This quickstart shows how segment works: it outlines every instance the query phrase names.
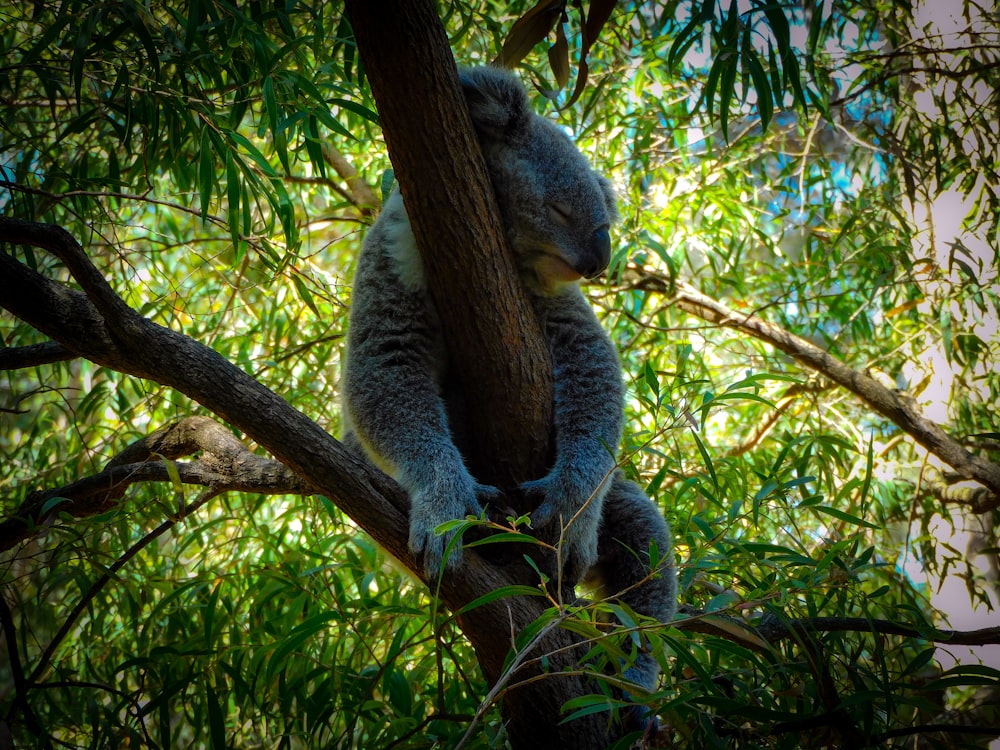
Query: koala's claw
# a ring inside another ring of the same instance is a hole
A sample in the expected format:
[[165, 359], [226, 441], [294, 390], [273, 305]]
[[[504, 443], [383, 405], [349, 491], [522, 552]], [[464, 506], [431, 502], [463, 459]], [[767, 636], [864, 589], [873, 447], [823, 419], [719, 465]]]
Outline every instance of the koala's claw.
[[409, 547], [415, 558], [417, 564], [429, 580], [434, 580], [440, 575], [444, 561], [446, 570], [453, 572], [457, 569], [461, 561], [462, 553], [461, 545], [455, 545], [445, 562], [444, 558], [445, 552], [456, 532], [450, 532], [440, 535], [435, 534], [432, 527], [428, 530], [415, 532], [411, 531], [409, 542]]
[[[520, 498], [522, 507], [530, 508], [531, 527], [536, 530], [546, 527], [556, 519], [558, 509], [550, 497], [549, 488], [550, 483], [546, 478], [524, 483], [517, 488], [517, 492]], [[570, 520], [565, 517], [564, 522]]]
[[561, 481], [558, 476], [551, 474], [547, 477], [522, 484], [519, 489], [524, 498], [538, 501], [537, 507], [531, 512], [531, 526], [542, 538], [551, 543], [562, 543], [563, 568], [573, 577], [581, 576], [596, 562], [598, 530], [601, 506], [600, 501], [592, 501], [581, 511], [582, 505], [588, 501], [589, 493], [567, 481]]
[[477, 484], [475, 490], [478, 502], [481, 507], [480, 510], [487, 508], [489, 506], [497, 507], [505, 502], [505, 494], [499, 489], [491, 485]]
[[437, 527], [449, 521], [463, 519], [469, 516], [480, 517], [484, 512], [481, 502], [501, 495], [500, 491], [487, 485], [474, 484], [465, 488], [443, 487], [437, 492], [419, 492], [414, 495], [411, 512], [409, 547], [419, 565], [429, 579], [436, 579], [441, 572], [443, 562], [446, 570], [453, 572], [458, 569], [462, 556], [462, 545], [455, 545], [445, 561], [445, 554], [457, 532], [453, 530], [440, 534], [434, 533]]

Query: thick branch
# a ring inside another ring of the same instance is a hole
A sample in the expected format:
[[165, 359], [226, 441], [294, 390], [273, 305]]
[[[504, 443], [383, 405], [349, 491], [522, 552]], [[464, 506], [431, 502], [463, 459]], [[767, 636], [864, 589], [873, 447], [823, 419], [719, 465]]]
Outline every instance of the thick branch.
[[323, 143], [322, 148], [324, 160], [333, 167], [346, 186], [341, 192], [358, 210], [362, 216], [370, 217], [374, 213], [380, 203], [379, 199], [350, 162], [331, 143]]
[[[84, 287], [101, 299], [102, 314], [86, 295], [47, 279], [0, 250], [0, 305], [76, 354], [105, 367], [171, 386], [238, 428], [327, 497], [410, 570], [418, 570], [407, 547], [408, 499], [400, 487], [383, 473], [351, 454], [314, 422], [210, 348], [139, 316], [122, 302], [108, 299], [114, 294], [72, 237], [61, 228], [0, 217], [0, 241], [49, 249], [80, 275]], [[505, 705], [517, 719], [517, 727], [511, 725], [511, 737], [520, 736], [519, 747], [531, 747], [542, 725], [556, 740], [554, 746], [588, 748], [608, 743], [607, 718], [596, 716], [573, 722], [571, 730], [559, 724], [563, 701], [593, 691], [593, 685], [580, 674], [558, 678], [559, 691], [535, 681], [506, 694]], [[480, 656], [480, 664], [492, 682], [500, 679], [512, 632], [520, 632], [543, 613], [548, 601], [538, 597], [497, 600], [461, 615], [460, 622]], [[464, 559], [462, 573], [440, 581], [439, 596], [453, 612], [485, 594], [517, 582], [470, 550]], [[556, 630], [538, 649], [554, 654], [548, 663], [553, 672], [575, 665], [579, 654], [573, 647], [582, 639], [564, 630]], [[564, 731], [575, 739], [560, 746]], [[518, 673], [516, 680], [535, 676]]]
[[916, 407], [873, 379], [849, 367], [829, 353], [752, 313], [738, 313], [686, 284], [677, 284], [672, 303], [682, 310], [712, 323], [728, 327], [750, 335], [771, 345], [850, 391], [875, 411], [893, 422], [929, 451], [954, 468], [960, 476], [979, 482], [990, 490], [995, 496], [1000, 497], [1000, 466], [969, 452], [938, 425], [924, 417]]
[[74, 359], [74, 355], [57, 342], [50, 341], [32, 345], [0, 349], [0, 371], [19, 369]]
[[860, 617], [820, 617], [797, 620], [779, 620], [778, 618], [765, 616], [756, 631], [770, 643], [800, 634], [820, 632], [843, 632], [872, 633], [922, 639], [942, 644], [977, 646], [981, 645], [1000, 644], [1000, 626], [984, 628], [972, 631], [962, 631], [946, 629], [921, 629], [888, 620], [871, 619]]
[[791, 619], [780, 619], [774, 615], [766, 614], [757, 625], [742, 619], [715, 613], [707, 613], [692, 606], [684, 605], [679, 610], [686, 618], [673, 623], [678, 629], [720, 637], [756, 651], [764, 650], [769, 645], [796, 636], [800, 637], [822, 632], [846, 632], [871, 633], [921, 639], [941, 644], [973, 646], [1000, 644], [1000, 626], [968, 631], [931, 628], [922, 629], [893, 621], [858, 617], [822, 617]]
[[354, 457], [316, 424], [210, 348], [141, 317], [121, 302], [108, 302], [108, 295], [114, 296], [73, 238], [60, 228], [0, 217], [0, 240], [50, 249], [71, 268], [84, 269], [82, 285], [103, 299], [105, 318], [87, 296], [43, 277], [0, 251], [0, 305], [76, 354], [98, 364], [176, 388], [238, 428], [328, 496], [402, 562], [413, 565], [406, 545], [407, 498], [400, 488], [386, 476]]
[[174, 463], [172, 469], [182, 483], [207, 487], [215, 494], [228, 491], [239, 491], [264, 494], [310, 494], [316, 490], [280, 462], [254, 455], [226, 429], [207, 417], [191, 417], [163, 428], [133, 443], [110, 461], [102, 472], [59, 488], [32, 492], [12, 516], [0, 523], [0, 551], [9, 549], [37, 531], [53, 513], [65, 512], [79, 518], [95, 515], [112, 508], [130, 485], [153, 481], [168, 482], [174, 479], [166, 462], [201, 452], [201, 459], [188, 463]]
[[972, 513], [977, 515], [987, 513], [1000, 507], [1000, 495], [993, 493], [987, 488], [972, 482], [963, 482], [949, 483], [939, 472], [931, 471], [926, 473], [922, 487], [944, 503], [966, 506]]

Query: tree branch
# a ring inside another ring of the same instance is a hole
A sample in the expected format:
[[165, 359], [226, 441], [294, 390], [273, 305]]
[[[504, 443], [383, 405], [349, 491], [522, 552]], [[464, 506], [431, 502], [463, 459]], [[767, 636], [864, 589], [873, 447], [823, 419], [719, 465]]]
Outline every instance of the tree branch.
[[364, 217], [372, 217], [381, 203], [374, 192], [344, 155], [331, 144], [327, 142], [322, 144], [322, 152], [325, 161], [332, 166], [338, 175], [344, 182], [346, 187], [342, 188], [338, 185], [333, 185], [335, 189], [358, 210], [359, 214]]
[[[74, 240], [64, 229], [0, 216], [0, 241], [49, 249], [66, 263], [87, 293], [77, 292], [47, 279], [4, 252], [0, 252], [0, 305], [62, 345], [70, 352], [112, 369], [174, 387], [240, 429], [332, 500], [404, 564], [414, 566], [407, 548], [407, 496], [393, 480], [348, 452], [314, 422], [210, 348], [139, 316], [115, 295]], [[91, 301], [91, 294], [102, 300], [99, 305]]]
[[27, 693], [31, 686], [30, 681], [26, 678], [20, 658], [13, 615], [0, 589], [0, 630], [3, 631], [9, 666], [15, 694], [11, 707], [11, 712], [16, 707], [20, 710], [27, 726], [45, 748], [51, 747], [51, 742], [31, 704], [27, 699]]
[[[216, 494], [232, 491], [266, 494], [312, 494], [315, 489], [280, 462], [254, 455], [223, 426], [206, 417], [195, 416], [173, 423], [133, 443], [112, 459], [101, 472], [59, 488], [32, 492], [13, 515], [0, 523], [0, 551], [7, 550], [40, 530], [48, 518], [57, 512], [66, 512], [77, 518], [99, 514], [113, 507], [129, 486], [141, 482], [170, 482], [176, 475], [182, 483], [207, 487]], [[202, 452], [201, 459], [190, 463], [174, 463], [178, 458]]]
[[866, 375], [856, 371], [815, 345], [752, 313], [736, 312], [685, 283], [677, 283], [672, 290], [662, 279], [647, 277], [642, 283], [671, 296], [672, 303], [681, 310], [714, 324], [734, 329], [765, 342], [792, 357], [797, 361], [850, 391], [876, 412], [892, 421], [921, 445], [952, 467], [963, 478], [976, 481], [988, 488], [995, 498], [1000, 498], [1000, 466], [971, 453], [935, 423], [925, 418], [915, 405]]
[[52, 341], [31, 345], [0, 349], [0, 371], [14, 370], [75, 359], [76, 357], [59, 343]]
[[986, 513], [1000, 507], [1000, 495], [995, 494], [987, 488], [975, 483], [968, 482], [950, 481], [938, 471], [930, 469], [925, 472], [921, 486], [932, 495], [944, 503], [948, 503], [967, 506], [972, 513], [977, 515]]
[[793, 637], [809, 636], [821, 632], [846, 632], [871, 633], [921, 639], [941, 644], [975, 646], [1000, 644], [1000, 626], [965, 631], [931, 628], [922, 629], [887, 620], [858, 617], [821, 617], [790, 619], [782, 619], [772, 614], [765, 614], [756, 626], [742, 619], [718, 613], [710, 613], [688, 605], [682, 605], [678, 611], [685, 617], [673, 623], [678, 629], [721, 637], [756, 651], [764, 650], [774, 643]]

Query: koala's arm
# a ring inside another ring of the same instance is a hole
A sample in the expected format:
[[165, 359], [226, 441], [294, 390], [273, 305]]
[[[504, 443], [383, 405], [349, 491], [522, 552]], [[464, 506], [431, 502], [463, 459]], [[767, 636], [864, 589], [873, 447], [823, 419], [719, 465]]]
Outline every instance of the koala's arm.
[[[447, 521], [481, 513], [480, 499], [490, 495], [490, 489], [475, 483], [450, 435], [445, 408], [440, 393], [439, 378], [443, 357], [436, 318], [423, 290], [400, 280], [398, 264], [382, 243], [386, 234], [374, 229], [370, 241], [374, 244], [363, 251], [356, 274], [343, 386], [346, 424], [371, 459], [399, 482], [411, 497], [409, 546], [428, 575], [436, 577], [450, 536], [435, 536], [434, 528]], [[461, 550], [457, 549], [448, 562], [450, 567], [457, 565]]]
[[590, 503], [565, 534], [566, 560], [574, 575], [582, 575], [597, 558], [597, 536], [603, 499], [610, 482], [622, 433], [624, 389], [617, 352], [583, 295], [574, 287], [556, 296], [541, 300], [545, 332], [553, 358], [555, 390], [556, 459], [547, 477], [523, 485], [525, 492], [537, 495], [542, 505], [532, 514], [533, 526], [539, 528], [552, 524], [556, 530], [566, 525], [585, 503]]

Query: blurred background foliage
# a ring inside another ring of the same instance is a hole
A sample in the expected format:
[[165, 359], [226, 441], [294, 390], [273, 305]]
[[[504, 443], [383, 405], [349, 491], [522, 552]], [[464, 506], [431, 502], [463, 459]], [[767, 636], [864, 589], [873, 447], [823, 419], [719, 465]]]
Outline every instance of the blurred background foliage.
[[[687, 748], [862, 747], [982, 747], [1000, 734], [997, 647], [934, 647], [934, 627], [970, 629], [997, 622], [997, 497], [954, 482], [948, 467], [847, 390], [739, 329], [738, 317], [755, 313], [895, 390], [974, 453], [995, 462], [1000, 454], [997, 314], [1000, 46], [996, 12], [974, 2], [770, 2], [542, 3], [555, 20], [541, 43], [520, 37], [521, 71], [541, 112], [560, 121], [621, 191], [623, 216], [609, 280], [588, 290], [621, 351], [630, 391], [625, 467], [647, 487], [675, 528], [684, 604], [732, 623], [761, 624], [824, 616], [886, 620], [915, 629], [921, 638], [823, 629], [760, 642], [663, 626], [650, 631], [667, 671], [662, 690], [648, 699], [667, 727], [660, 741]], [[39, 2], [0, 7], [0, 212], [64, 226], [77, 237], [120, 295], [147, 317], [204, 341], [337, 435], [339, 369], [353, 260], [392, 174], [348, 22], [339, 2]], [[134, 487], [119, 506], [92, 520], [63, 519], [0, 556], [0, 746], [28, 747], [46, 735], [52, 747], [504, 747], [504, 735], [471, 651], [446, 613], [324, 498], [227, 495], [180, 519], [175, 510], [198, 493], [182, 486]], [[132, 440], [200, 408], [168, 389], [77, 360], [4, 372], [0, 380], [0, 510], [6, 518], [33, 489], [58, 487], [97, 471]], [[465, 0], [438, 4], [460, 65], [494, 60], [531, 4]], [[716, 326], [672, 303], [682, 283], [730, 307], [738, 325]], [[43, 341], [40, 334], [3, 312], [0, 333], [7, 348]], [[52, 256], [7, 246], [51, 278], [68, 278]], [[610, 13], [597, 38], [586, 38], [584, 17]], [[921, 731], [943, 723], [974, 725], [967, 733]], [[154, 541], [147, 535], [166, 519], [177, 523]], [[486, 720], [460, 741], [481, 707]]]

